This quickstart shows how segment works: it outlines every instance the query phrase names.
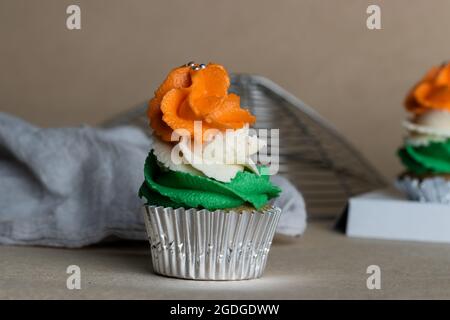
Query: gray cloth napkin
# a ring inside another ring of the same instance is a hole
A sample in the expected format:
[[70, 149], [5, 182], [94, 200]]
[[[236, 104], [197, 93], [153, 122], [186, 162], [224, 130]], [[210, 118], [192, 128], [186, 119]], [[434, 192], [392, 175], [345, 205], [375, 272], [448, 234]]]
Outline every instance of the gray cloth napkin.
[[[152, 142], [140, 129], [131, 126], [108, 129], [102, 129], [85, 126], [70, 128], [38, 128], [17, 118], [0, 112], [0, 244], [39, 245], [65, 247], [81, 247], [113, 237], [138, 240], [146, 238], [141, 210], [142, 202], [137, 196], [137, 191], [143, 180], [143, 170], [144, 162]], [[276, 204], [282, 207], [283, 211], [277, 231], [289, 235], [300, 235], [306, 227], [306, 215], [303, 199], [300, 194], [285, 178], [273, 177], [274, 182], [282, 187], [283, 191]]]

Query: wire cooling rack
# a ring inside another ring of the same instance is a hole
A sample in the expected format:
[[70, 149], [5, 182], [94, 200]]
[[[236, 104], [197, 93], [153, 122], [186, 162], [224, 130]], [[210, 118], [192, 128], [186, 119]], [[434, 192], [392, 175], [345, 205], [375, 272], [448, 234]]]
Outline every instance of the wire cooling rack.
[[[309, 216], [315, 218], [335, 217], [342, 212], [350, 196], [372, 190], [387, 185], [383, 177], [370, 164], [335, 128], [312, 109], [300, 100], [268, 79], [260, 76], [241, 74], [236, 74], [231, 77], [231, 91], [241, 96], [241, 104], [249, 109], [257, 118], [255, 129], [262, 129], [275, 128], [279, 129], [279, 173], [289, 179], [301, 192], [305, 199]], [[108, 127], [127, 124], [139, 126], [148, 132], [148, 120], [146, 116], [147, 103], [143, 104], [106, 122], [104, 126]]]

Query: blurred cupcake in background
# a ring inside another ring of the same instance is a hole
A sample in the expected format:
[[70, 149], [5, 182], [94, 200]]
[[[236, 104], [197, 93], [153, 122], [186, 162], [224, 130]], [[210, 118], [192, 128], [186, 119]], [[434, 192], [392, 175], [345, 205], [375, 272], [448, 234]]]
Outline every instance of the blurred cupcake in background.
[[450, 204], [450, 65], [446, 63], [438, 67], [433, 67], [419, 83], [415, 85], [405, 100], [405, 107], [413, 115], [403, 123], [408, 132], [403, 145], [398, 151], [398, 155], [407, 170], [397, 179], [397, 187], [406, 193], [410, 199], [423, 202], [432, 202]]

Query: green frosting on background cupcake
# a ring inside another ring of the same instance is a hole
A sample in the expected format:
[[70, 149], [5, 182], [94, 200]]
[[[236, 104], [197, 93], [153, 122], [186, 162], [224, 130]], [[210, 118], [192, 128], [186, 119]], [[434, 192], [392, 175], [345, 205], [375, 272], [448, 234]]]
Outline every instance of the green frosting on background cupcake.
[[144, 197], [149, 205], [155, 205], [167, 207], [204, 208], [210, 210], [234, 208], [243, 205], [250, 204], [258, 209], [264, 206], [269, 200], [278, 196], [281, 191], [279, 188], [271, 183], [268, 175], [259, 175], [246, 171], [240, 172], [228, 183], [223, 183], [207, 177], [192, 175], [188, 173], [171, 171], [160, 167], [157, 162], [156, 158], [151, 151], [146, 160], [144, 171], [145, 180], [139, 191], [139, 196]]
[[450, 138], [444, 142], [432, 142], [425, 146], [417, 146], [407, 145], [398, 150], [398, 154], [403, 163], [410, 172], [417, 174], [424, 174], [428, 173], [441, 174], [446, 174], [450, 173]]

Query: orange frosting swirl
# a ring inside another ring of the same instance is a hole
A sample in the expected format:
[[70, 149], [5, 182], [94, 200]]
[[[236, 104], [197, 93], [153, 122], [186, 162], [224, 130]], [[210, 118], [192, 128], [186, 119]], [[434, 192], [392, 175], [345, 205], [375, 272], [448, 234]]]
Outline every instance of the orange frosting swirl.
[[177, 129], [184, 129], [189, 131], [192, 138], [194, 134], [194, 121], [201, 121], [203, 132], [208, 129], [216, 129], [221, 130], [242, 128], [246, 124], [252, 124], [257, 120], [250, 112], [240, 107], [240, 97], [234, 94], [227, 94], [230, 83], [228, 74], [223, 66], [211, 63], [204, 68], [192, 68], [188, 66], [184, 66], [173, 69], [165, 80], [155, 92], [154, 96], [150, 101], [147, 113], [150, 120], [150, 124], [156, 134], [165, 141], [171, 141], [172, 132]]
[[446, 63], [439, 67], [433, 67], [419, 83], [415, 85], [408, 95], [405, 101], [405, 106], [407, 110], [412, 112], [416, 115], [419, 115], [427, 111], [436, 109], [450, 111], [450, 64]]

